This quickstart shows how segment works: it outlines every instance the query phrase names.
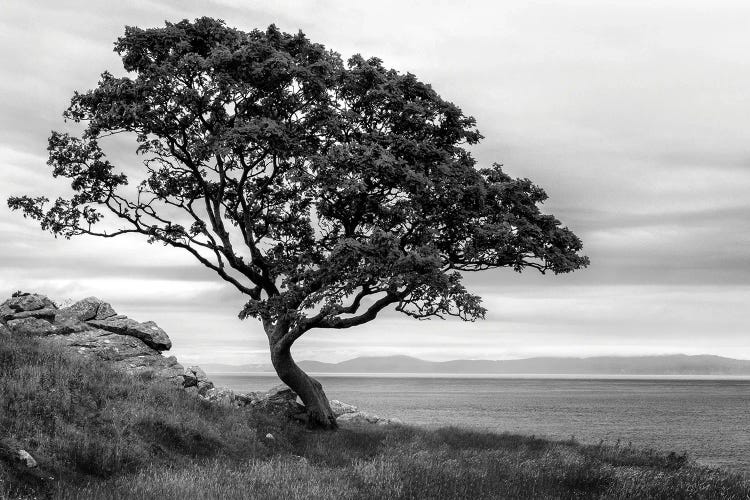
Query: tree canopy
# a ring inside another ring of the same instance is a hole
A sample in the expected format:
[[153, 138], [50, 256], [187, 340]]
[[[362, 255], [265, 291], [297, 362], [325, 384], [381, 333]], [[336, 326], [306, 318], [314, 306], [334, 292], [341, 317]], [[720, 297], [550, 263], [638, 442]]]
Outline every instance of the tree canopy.
[[[64, 117], [86, 125], [80, 137], [54, 131], [49, 139], [49, 162], [54, 176], [70, 179], [73, 195], [50, 202], [46, 197], [10, 197], [8, 205], [41, 222], [42, 228], [67, 238], [82, 235], [110, 237], [134, 233], [187, 252], [249, 298], [240, 316], [262, 319], [272, 345], [290, 346], [302, 333], [314, 328], [343, 329], [369, 322], [388, 306], [415, 318], [455, 316], [468, 321], [485, 316], [479, 298], [462, 285], [462, 273], [502, 267], [566, 273], [587, 265], [587, 257], [579, 255], [581, 241], [556, 218], [539, 210], [547, 194], [527, 179], [513, 179], [497, 164], [480, 169], [467, 148], [482, 139], [473, 119], [413, 75], [386, 68], [380, 59], [355, 55], [344, 63], [339, 55], [299, 34], [285, 34], [272, 25], [265, 31], [242, 32], [209, 17], [147, 29], [128, 27], [114, 45], [126, 71], [123, 77], [104, 72], [96, 89], [74, 95]], [[107, 137], [120, 134], [133, 136], [142, 167], [117, 168], [101, 148]]]

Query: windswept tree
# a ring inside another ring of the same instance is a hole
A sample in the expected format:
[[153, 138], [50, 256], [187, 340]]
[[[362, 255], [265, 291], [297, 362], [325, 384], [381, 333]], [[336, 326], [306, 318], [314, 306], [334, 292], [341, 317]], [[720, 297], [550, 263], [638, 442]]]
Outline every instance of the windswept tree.
[[[9, 206], [40, 222], [43, 229], [66, 238], [84, 235], [109, 238], [133, 233], [189, 253], [248, 298], [239, 317], [260, 319], [268, 339], [272, 363], [279, 377], [299, 394], [307, 409], [310, 427], [336, 428], [336, 421], [321, 385], [296, 366], [289, 349], [300, 336], [313, 329], [347, 329], [373, 320], [388, 306], [413, 318], [456, 317], [469, 321], [485, 316], [480, 298], [463, 287], [461, 273], [504, 267], [566, 273], [588, 265], [587, 257], [579, 255], [581, 241], [554, 217], [539, 212], [546, 193], [527, 179], [510, 178], [498, 164], [480, 169], [466, 148], [482, 139], [474, 120], [414, 76], [385, 68], [380, 59], [355, 56], [343, 63], [339, 55], [299, 34], [285, 34], [272, 25], [265, 31], [242, 32], [208, 17], [152, 29], [128, 27], [114, 45], [128, 73], [120, 78], [105, 71], [95, 89], [74, 95], [64, 117], [86, 125], [80, 137], [53, 131], [48, 148], [52, 176], [71, 179], [72, 195], [51, 202], [46, 197], [10, 197]], [[124, 169], [110, 163], [102, 147], [104, 138], [121, 133], [134, 138], [141, 161]]]

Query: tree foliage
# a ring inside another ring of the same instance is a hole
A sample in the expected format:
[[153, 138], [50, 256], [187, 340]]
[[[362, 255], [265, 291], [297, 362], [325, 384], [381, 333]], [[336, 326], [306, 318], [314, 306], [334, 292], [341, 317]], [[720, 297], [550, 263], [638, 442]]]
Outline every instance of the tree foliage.
[[[249, 298], [240, 316], [262, 319], [272, 344], [288, 345], [312, 328], [348, 328], [370, 321], [389, 305], [414, 318], [456, 316], [469, 321], [485, 315], [479, 299], [462, 285], [462, 273], [504, 267], [565, 273], [587, 265], [587, 258], [580, 255], [581, 241], [555, 218], [539, 211], [547, 194], [528, 180], [511, 178], [497, 165], [479, 169], [467, 148], [481, 139], [474, 120], [414, 76], [386, 68], [380, 59], [355, 56], [344, 63], [339, 55], [299, 34], [285, 34], [272, 25], [265, 31], [242, 32], [214, 19], [203, 18], [152, 29], [129, 27], [114, 46], [128, 73], [119, 77], [105, 71], [96, 89], [74, 95], [64, 117], [86, 125], [80, 137], [54, 131], [49, 140], [49, 162], [54, 176], [70, 179], [73, 195], [50, 202], [44, 197], [21, 196], [9, 199], [9, 206], [41, 222], [42, 228], [67, 238], [82, 235], [110, 237], [133, 233], [188, 252]], [[110, 163], [100, 144], [116, 133], [134, 136], [142, 163], [137, 179]]]

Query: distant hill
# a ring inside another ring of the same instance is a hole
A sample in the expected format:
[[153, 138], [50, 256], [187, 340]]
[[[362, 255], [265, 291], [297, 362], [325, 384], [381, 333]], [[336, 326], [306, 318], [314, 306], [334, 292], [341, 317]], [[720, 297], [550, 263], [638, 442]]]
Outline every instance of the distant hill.
[[[541, 357], [513, 360], [457, 360], [438, 362], [406, 356], [360, 357], [337, 363], [330, 363], [306, 360], [299, 363], [300, 367], [309, 372], [326, 373], [442, 373], [465, 374], [561, 374], [620, 375], [750, 375], [750, 360], [741, 360], [711, 355], [678, 355], [655, 356], [608, 356], [579, 358]], [[203, 367], [210, 373], [273, 372], [272, 367], [266, 364], [232, 365], [210, 364]]]

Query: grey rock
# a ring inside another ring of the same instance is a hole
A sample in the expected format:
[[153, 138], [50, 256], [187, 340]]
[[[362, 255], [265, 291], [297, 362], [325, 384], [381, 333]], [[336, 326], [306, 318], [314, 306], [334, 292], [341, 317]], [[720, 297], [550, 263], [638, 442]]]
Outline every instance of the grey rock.
[[296, 401], [297, 395], [292, 389], [285, 384], [280, 384], [267, 391], [265, 398], [271, 403], [278, 403], [282, 404], [291, 401]]
[[0, 314], [6, 315], [9, 311], [15, 313], [35, 310], [46, 308], [55, 309], [57, 308], [53, 302], [46, 296], [37, 294], [23, 294], [10, 298], [0, 305]]
[[64, 334], [84, 331], [91, 330], [95, 329], [95, 328], [82, 321], [72, 317], [59, 317], [59, 316], [55, 318], [54, 324], [58, 329], [60, 334]]
[[206, 391], [205, 395], [201, 396], [206, 400], [218, 404], [226, 406], [237, 406], [235, 393], [231, 389], [221, 388], [211, 388]]
[[14, 334], [39, 336], [52, 335], [59, 333], [61, 333], [61, 329], [49, 322], [39, 318], [27, 317], [29, 318], [16, 319], [8, 321], [7, 326]]
[[185, 369], [183, 375], [183, 387], [188, 388], [195, 387], [198, 393], [204, 396], [208, 390], [214, 387], [213, 382], [209, 381], [204, 371], [199, 366], [192, 366]]
[[403, 423], [400, 419], [394, 418], [382, 418], [377, 415], [359, 411], [356, 412], [343, 414], [337, 417], [337, 423], [348, 423], [362, 425], [402, 425]]
[[185, 377], [190, 380], [196, 382], [191, 385], [197, 385], [198, 382], [202, 381], [206, 381], [208, 380], [207, 376], [203, 370], [198, 366], [190, 366], [185, 369]]
[[17, 451], [17, 459], [23, 463], [26, 467], [30, 468], [34, 468], [38, 465], [35, 459], [25, 450], [22, 449]]
[[114, 366], [121, 369], [127, 373], [137, 375], [149, 375], [153, 377], [165, 379], [178, 385], [181, 386], [182, 382], [182, 375], [184, 371], [184, 367], [178, 363], [174, 356], [165, 357], [157, 352], [155, 354], [130, 357], [114, 363]]
[[358, 424], [369, 424], [368, 415], [364, 412], [358, 411], [358, 412], [342, 414], [341, 416], [337, 417], [337, 423], [346, 422]]
[[44, 319], [50, 322], [54, 321], [56, 315], [58, 311], [57, 309], [49, 308], [43, 308], [41, 309], [34, 310], [9, 313], [6, 314], [2, 317], [7, 321], [14, 319], [33, 318]]
[[59, 310], [58, 317], [73, 318], [83, 321], [87, 321], [97, 319], [102, 320], [116, 315], [116, 312], [112, 309], [111, 305], [95, 297], [87, 297], [65, 308]]
[[197, 387], [199, 394], [204, 394], [209, 390], [213, 388], [214, 388], [214, 383], [210, 381], [200, 381], [196, 387]]
[[91, 329], [86, 331], [76, 332], [65, 335], [56, 335], [49, 338], [56, 343], [74, 348], [81, 354], [92, 354], [109, 361], [119, 361], [130, 358], [142, 356], [160, 356], [158, 351], [148, 346], [138, 338], [122, 335], [99, 329]]
[[250, 402], [254, 407], [259, 408], [272, 413], [293, 417], [305, 411], [305, 407], [297, 402], [297, 394], [290, 388], [284, 384], [279, 384], [268, 391], [257, 395], [258, 399]]
[[333, 412], [336, 417], [349, 413], [355, 413], [359, 411], [357, 407], [337, 400], [330, 400], [329, 403]]
[[236, 393], [235, 397], [237, 406], [253, 406], [257, 404], [263, 400], [265, 396], [265, 392], [248, 392], [242, 393]]
[[109, 303], [101, 302], [98, 309], [95, 319], [100, 320], [111, 318], [118, 315]]
[[114, 317], [104, 320], [92, 320], [88, 322], [92, 326], [123, 335], [129, 335], [140, 339], [149, 346], [160, 351], [169, 350], [172, 346], [171, 341], [165, 332], [152, 321], [149, 321], [141, 323], [128, 318], [123, 318]]
[[271, 433], [267, 433], [265, 437], [266, 439], [271, 440], [275, 440], [275, 438]]

